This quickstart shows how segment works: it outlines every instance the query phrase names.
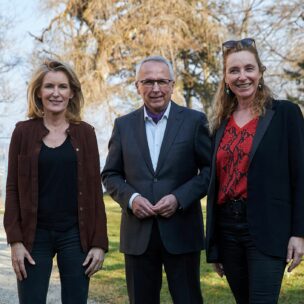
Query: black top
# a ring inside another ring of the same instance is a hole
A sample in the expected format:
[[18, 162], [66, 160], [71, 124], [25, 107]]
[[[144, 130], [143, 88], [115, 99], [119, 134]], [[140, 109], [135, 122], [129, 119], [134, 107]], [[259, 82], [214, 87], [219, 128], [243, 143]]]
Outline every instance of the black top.
[[77, 188], [77, 157], [69, 138], [68, 136], [67, 138], [61, 146], [54, 148], [50, 148], [43, 143], [42, 146], [39, 157], [39, 166], [38, 170], [39, 188], [38, 217], [37, 227], [51, 230], [64, 231], [75, 225], [78, 221]]

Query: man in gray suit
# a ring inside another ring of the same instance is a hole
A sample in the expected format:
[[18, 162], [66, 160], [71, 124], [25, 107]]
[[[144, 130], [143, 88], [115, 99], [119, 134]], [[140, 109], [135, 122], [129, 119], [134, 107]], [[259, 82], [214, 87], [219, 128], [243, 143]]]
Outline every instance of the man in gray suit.
[[141, 108], [116, 120], [109, 144], [109, 152], [102, 175], [104, 186], [115, 201], [119, 203], [122, 209], [120, 245], [120, 249], [125, 255], [125, 262], [127, 285], [130, 302], [136, 304], [160, 304], [160, 292], [162, 281], [162, 267], [163, 265], [167, 276], [170, 293], [175, 304], [190, 304], [203, 303], [200, 287], [200, 252], [204, 247], [204, 233], [200, 199], [206, 195], [209, 179], [210, 143], [204, 114], [178, 105], [171, 100], [174, 84], [174, 76], [171, 64], [161, 56], [146, 57], [138, 66], [136, 73], [136, 88], [144, 103]]

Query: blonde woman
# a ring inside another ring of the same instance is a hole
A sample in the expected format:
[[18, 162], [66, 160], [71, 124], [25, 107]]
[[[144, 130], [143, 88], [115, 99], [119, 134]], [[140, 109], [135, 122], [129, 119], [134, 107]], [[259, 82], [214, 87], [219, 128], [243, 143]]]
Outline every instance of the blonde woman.
[[101, 268], [108, 246], [105, 209], [102, 197], [99, 169], [99, 155], [94, 128], [81, 120], [80, 114], [83, 103], [83, 97], [79, 80], [74, 72], [67, 64], [54, 60], [46, 60], [35, 72], [28, 86], [28, 114], [29, 120], [17, 123], [10, 144], [4, 224], [8, 242], [11, 247], [12, 264], [17, 277], [19, 300], [22, 304], [46, 303], [47, 293], [53, 258], [56, 254], [60, 274], [62, 303], [87, 303], [89, 278]]

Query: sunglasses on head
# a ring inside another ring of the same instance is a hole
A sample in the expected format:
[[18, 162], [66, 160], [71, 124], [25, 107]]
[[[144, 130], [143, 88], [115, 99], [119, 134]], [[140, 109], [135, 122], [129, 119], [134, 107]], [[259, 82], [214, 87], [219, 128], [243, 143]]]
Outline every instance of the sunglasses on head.
[[236, 48], [238, 46], [245, 48], [248, 47], [252, 46], [255, 47], [255, 40], [252, 38], [243, 38], [245, 39], [237, 40], [229, 40], [225, 42], [222, 45], [222, 49], [224, 53], [226, 50]]

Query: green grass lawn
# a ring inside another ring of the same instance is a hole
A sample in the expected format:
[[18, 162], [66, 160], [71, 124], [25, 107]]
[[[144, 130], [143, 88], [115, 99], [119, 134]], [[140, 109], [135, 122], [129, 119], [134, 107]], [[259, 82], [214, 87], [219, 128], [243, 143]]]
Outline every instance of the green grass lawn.
[[[92, 278], [90, 288], [90, 297], [99, 303], [120, 304], [128, 303], [127, 293], [125, 279], [123, 254], [119, 253], [119, 240], [120, 218], [120, 207], [107, 196], [105, 196], [105, 202], [108, 220], [108, 229], [110, 245], [108, 254], [106, 256], [103, 271], [101, 271]], [[201, 275], [201, 284], [204, 298], [206, 304], [231, 304], [235, 303], [232, 297], [228, 286], [225, 279], [220, 278], [213, 271], [211, 266], [205, 262], [205, 252], [202, 252]], [[304, 261], [299, 267], [290, 274], [285, 273], [279, 304], [304, 304]], [[168, 290], [165, 275], [164, 276], [161, 297], [161, 303], [167, 304], [172, 303]], [[204, 207], [205, 202], [202, 203]], [[204, 213], [204, 219], [206, 218]]]

